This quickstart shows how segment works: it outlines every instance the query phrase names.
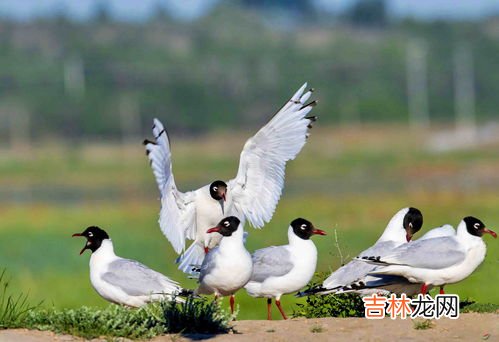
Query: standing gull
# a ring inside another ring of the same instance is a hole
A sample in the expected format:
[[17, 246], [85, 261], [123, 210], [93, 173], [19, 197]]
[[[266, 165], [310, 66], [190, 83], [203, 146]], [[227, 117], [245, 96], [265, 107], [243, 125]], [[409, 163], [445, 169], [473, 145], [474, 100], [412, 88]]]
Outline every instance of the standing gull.
[[489, 234], [496, 238], [497, 234], [493, 231], [486, 228], [482, 221], [469, 215], [463, 219], [458, 226], [456, 234], [452, 236], [443, 236], [417, 241], [397, 248], [389, 254], [382, 256], [375, 254], [359, 257], [364, 261], [383, 266], [375, 270], [372, 274], [380, 274], [402, 276], [412, 283], [421, 283], [421, 293], [426, 294], [429, 286], [440, 286], [441, 294], [445, 285], [459, 282], [467, 277], [483, 262], [486, 252], [486, 246], [482, 238], [483, 234]]
[[276, 298], [276, 304], [283, 318], [287, 319], [286, 315], [283, 310], [280, 303], [280, 299], [283, 294], [288, 294], [297, 291], [306, 285], [311, 279], [316, 269], [317, 261], [317, 250], [315, 244], [309, 239], [313, 234], [326, 235], [324, 231], [315, 228], [312, 223], [302, 218], [298, 218], [292, 221], [288, 229], [288, 235], [289, 245], [273, 246], [258, 250], [252, 255], [253, 263], [253, 270], [250, 281], [246, 284], [245, 288], [250, 296], [257, 297], [267, 297], [267, 316], [270, 321], [271, 317], [271, 308], [272, 298]]
[[252, 263], [251, 256], [244, 246], [243, 237], [244, 234], [242, 225], [239, 219], [233, 216], [229, 216], [221, 220], [217, 226], [207, 230], [207, 234], [217, 233], [221, 234], [222, 238], [219, 244], [209, 251], [204, 259], [199, 272], [199, 287], [195, 290], [195, 294], [214, 294], [216, 298], [223, 296], [230, 296], [230, 302], [231, 312], [234, 313], [234, 309], [235, 301], [234, 294], [240, 289], [249, 281], [252, 271]]
[[[360, 256], [377, 254], [384, 255], [390, 253], [393, 249], [410, 241], [413, 235], [421, 229], [423, 222], [423, 217], [421, 213], [418, 209], [411, 207], [400, 209], [392, 218], [381, 236], [374, 245], [360, 253]], [[366, 276], [376, 268], [376, 265], [371, 265], [355, 259], [354, 259], [334, 272], [324, 281], [322, 285], [298, 294], [300, 296], [314, 294], [326, 294], [340, 292], [344, 292], [343, 287], [349, 285], [358, 281]], [[367, 290], [362, 294], [367, 294], [370, 292], [378, 292], [374, 290]]]
[[[159, 222], [160, 228], [178, 254], [183, 253], [179, 259], [179, 269], [187, 273], [192, 273], [193, 266], [199, 266], [208, 250], [217, 245], [221, 238], [220, 234], [208, 234], [207, 229], [217, 224], [222, 218], [232, 215], [239, 217], [242, 221], [247, 220], [256, 228], [260, 228], [271, 219], [281, 195], [284, 184], [285, 168], [287, 161], [294, 159], [303, 147], [308, 137], [308, 132], [316, 118], [307, 115], [315, 105], [317, 101], [307, 102], [313, 91], [304, 92], [307, 84], [304, 84], [274, 116], [271, 120], [246, 142], [240, 156], [239, 168], [235, 178], [229, 181], [217, 180], [196, 190], [183, 193], [178, 190], [174, 180], [169, 139], [165, 129], [159, 120], [154, 120], [153, 131], [154, 141], [145, 140], [146, 151], [161, 194], [161, 208]], [[185, 251], [185, 239], [195, 240]]]
[[80, 252], [81, 255], [87, 249], [92, 252], [90, 259], [90, 279], [92, 285], [99, 295], [109, 302], [135, 307], [139, 307], [151, 302], [166, 299], [170, 300], [174, 297], [180, 302], [184, 301], [174, 296], [181, 294], [182, 290], [178, 283], [138, 262], [139, 261], [121, 258], [114, 253], [113, 243], [106, 232], [98, 227], [90, 226], [81, 233], [73, 234], [73, 237], [78, 236], [84, 237], [88, 240]]

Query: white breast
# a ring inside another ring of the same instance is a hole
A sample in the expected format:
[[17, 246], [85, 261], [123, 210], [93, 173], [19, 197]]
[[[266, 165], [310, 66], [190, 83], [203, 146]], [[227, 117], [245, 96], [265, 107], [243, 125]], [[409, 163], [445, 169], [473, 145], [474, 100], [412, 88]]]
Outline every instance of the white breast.
[[210, 228], [214, 227], [224, 218], [228, 216], [234, 215], [232, 201], [232, 197], [230, 194], [230, 189], [227, 193], [226, 202], [224, 202], [224, 209], [223, 213], [220, 203], [212, 198], [209, 192], [209, 185], [208, 185], [201, 188], [196, 191], [196, 224], [197, 226], [196, 239], [199, 243], [203, 243], [204, 247], [214, 248], [220, 242], [221, 236], [220, 234], [214, 233], [209, 234], [205, 232]]
[[307, 285], [312, 278], [315, 272], [317, 263], [317, 250], [315, 244], [310, 240], [304, 240], [295, 236], [291, 242], [290, 240], [290, 245], [286, 246], [291, 255], [291, 262], [294, 264], [292, 270], [288, 273], [279, 277], [271, 277], [267, 279], [262, 283], [258, 292], [260, 296], [272, 296], [279, 299], [282, 294], [287, 294], [295, 292]]

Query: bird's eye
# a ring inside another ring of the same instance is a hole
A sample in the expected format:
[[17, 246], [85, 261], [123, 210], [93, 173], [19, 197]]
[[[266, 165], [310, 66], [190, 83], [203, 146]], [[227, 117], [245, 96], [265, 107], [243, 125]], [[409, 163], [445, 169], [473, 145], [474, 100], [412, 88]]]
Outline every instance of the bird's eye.
[[230, 225], [231, 224], [227, 221], [225, 221], [224, 224], [225, 227], [229, 227]]
[[305, 230], [307, 228], [306, 224], [303, 224], [299, 227], [303, 230]]
[[413, 227], [413, 226], [412, 222], [410, 222], [408, 226], [410, 226], [408, 227], [412, 229]]
[[218, 189], [218, 187], [214, 186], [213, 189], [215, 191], [219, 190]]
[[479, 223], [475, 223], [474, 226], [474, 228], [478, 230], [480, 228], [480, 224]]
[[90, 231], [88, 234], [89, 237], [92, 237], [93, 235], [92, 231], [91, 233]]

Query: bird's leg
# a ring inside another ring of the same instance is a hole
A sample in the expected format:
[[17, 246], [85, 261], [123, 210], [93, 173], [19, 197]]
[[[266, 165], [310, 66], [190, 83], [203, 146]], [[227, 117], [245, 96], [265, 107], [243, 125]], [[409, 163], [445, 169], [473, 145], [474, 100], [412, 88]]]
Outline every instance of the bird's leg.
[[287, 317], [283, 310], [281, 306], [280, 300], [276, 299], [276, 305], [278, 308], [284, 320], [287, 320]]
[[428, 287], [424, 282], [421, 287], [421, 293], [423, 296], [427, 294]]
[[444, 290], [444, 286], [440, 286], [440, 289], [439, 294], [445, 294]]
[[234, 314], [235, 298], [236, 297], [232, 294], [230, 297], [230, 302], [231, 314]]
[[271, 311], [272, 298], [268, 298], [267, 301], [267, 318], [268, 320], [272, 320]]
[[208, 247], [204, 247], [204, 251], [206, 255], [207, 253], [208, 255], [209, 249]]

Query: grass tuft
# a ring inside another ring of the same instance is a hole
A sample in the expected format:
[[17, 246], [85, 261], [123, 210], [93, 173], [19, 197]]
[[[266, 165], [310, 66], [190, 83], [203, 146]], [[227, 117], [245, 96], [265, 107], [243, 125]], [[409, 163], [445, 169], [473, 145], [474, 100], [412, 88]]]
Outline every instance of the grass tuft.
[[[360, 296], [356, 294], [347, 294], [331, 295], [311, 295], [306, 298], [306, 302], [303, 304], [295, 304], [299, 308], [293, 311], [293, 316], [296, 317], [316, 318], [327, 317], [364, 317], [364, 305]], [[307, 289], [320, 285], [326, 274], [318, 274], [313, 282], [310, 283]]]
[[199, 333], [206, 334], [225, 333], [230, 330], [229, 322], [233, 317], [222, 311], [216, 303], [190, 298], [183, 304], [179, 304], [173, 301], [167, 301], [156, 303], [137, 309], [132, 309], [112, 304], [103, 310], [86, 307], [75, 309], [67, 309], [60, 311], [52, 309], [31, 311], [27, 316], [23, 326], [30, 329], [47, 330], [56, 332], [79, 336], [90, 339], [102, 336], [113, 337], [124, 337], [134, 339], [150, 338], [167, 333]]
[[425, 330], [433, 328], [433, 324], [432, 320], [428, 319], [424, 319], [426, 320], [415, 320], [413, 321], [413, 325], [414, 329], [419, 330]]
[[311, 327], [310, 330], [311, 333], [321, 333], [325, 331], [323, 327], [319, 325], [315, 325]]
[[28, 294], [19, 293], [17, 296], [10, 294], [9, 289], [10, 282], [6, 278], [6, 271], [4, 268], [0, 274], [0, 329], [17, 328], [21, 326], [23, 320], [29, 312], [38, 306], [31, 306], [28, 302]]
[[478, 313], [498, 313], [499, 311], [499, 306], [498, 304], [488, 303], [478, 303], [473, 300], [469, 299], [466, 299], [460, 302], [460, 312], [463, 313], [475, 312]]
[[229, 323], [235, 317], [227, 312], [221, 309], [221, 302], [211, 301], [189, 297], [183, 305], [179, 305], [172, 302], [161, 302], [160, 304], [168, 333], [188, 333], [209, 334], [226, 333], [230, 330]]

